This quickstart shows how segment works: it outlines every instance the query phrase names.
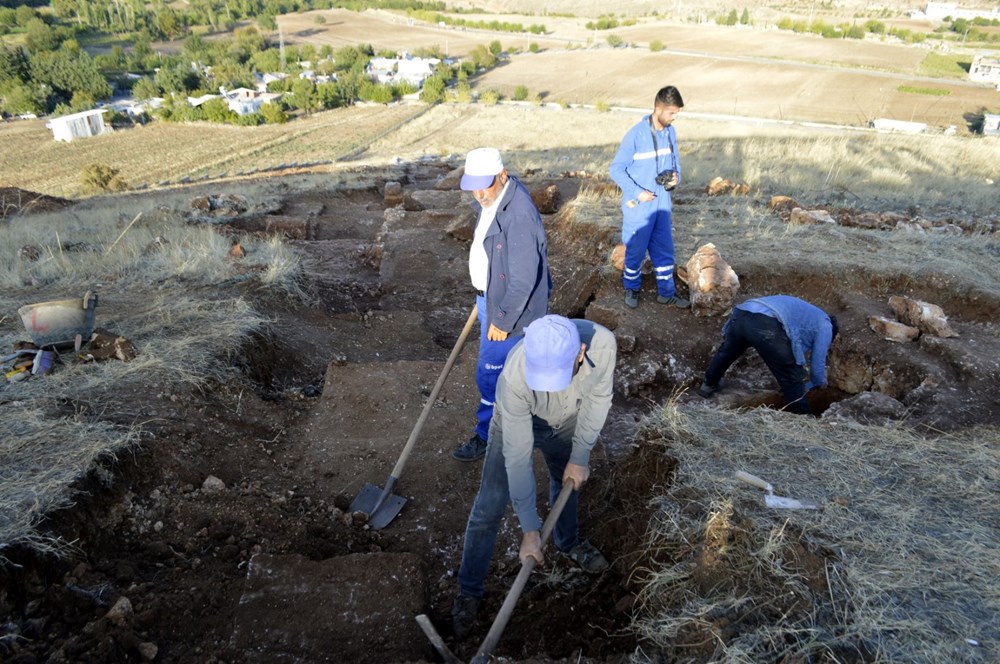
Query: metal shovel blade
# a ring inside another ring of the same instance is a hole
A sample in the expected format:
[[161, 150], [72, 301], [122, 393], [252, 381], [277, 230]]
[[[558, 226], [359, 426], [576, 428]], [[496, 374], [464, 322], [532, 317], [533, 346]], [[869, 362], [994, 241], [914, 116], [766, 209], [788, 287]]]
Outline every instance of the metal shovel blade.
[[781, 509], [802, 509], [813, 510], [818, 509], [818, 505], [814, 503], [800, 501], [796, 499], [769, 494], [765, 494], [765, 503], [767, 507]]
[[407, 502], [405, 498], [390, 493], [379, 507], [378, 502], [382, 494], [383, 489], [371, 483], [366, 483], [359, 494], [350, 505], [351, 512], [361, 511], [369, 515], [368, 524], [374, 529], [378, 530], [383, 528], [387, 525], [396, 517]]

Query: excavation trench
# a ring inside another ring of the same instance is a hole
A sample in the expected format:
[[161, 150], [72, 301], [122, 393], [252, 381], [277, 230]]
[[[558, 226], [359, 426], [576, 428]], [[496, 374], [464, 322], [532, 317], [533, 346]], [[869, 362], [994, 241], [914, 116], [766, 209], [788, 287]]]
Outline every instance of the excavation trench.
[[[67, 661], [138, 661], [155, 643], [158, 661], [434, 661], [436, 656], [412, 618], [427, 612], [458, 655], [472, 656], [517, 571], [518, 524], [509, 513], [501, 529], [480, 620], [467, 641], [455, 641], [448, 622], [467, 515], [477, 489], [480, 465], [455, 462], [449, 452], [470, 435], [478, 395], [474, 381], [477, 339], [466, 346], [438, 398], [395, 491], [408, 502], [388, 528], [373, 532], [348, 507], [366, 481], [383, 486], [475, 301], [467, 277], [467, 254], [475, 212], [455, 189], [450, 164], [427, 162], [374, 175], [366, 188], [340, 191], [319, 188], [297, 191], [267, 217], [252, 222], [267, 232], [280, 226], [304, 257], [305, 277], [315, 303], [256, 300], [274, 322], [267, 334], [251, 340], [240, 355], [246, 381], [198, 393], [150, 391], [151, 407], [158, 415], [137, 453], [94, 474], [79, 487], [88, 495], [75, 509], [54, 515], [49, 528], [79, 547], [72, 557], [52, 561], [23, 550], [11, 551], [0, 601], [21, 639], [0, 641], [0, 655], [42, 658], [60, 650]], [[572, 177], [539, 180], [526, 177], [529, 188], [562, 200], [544, 215], [555, 287], [550, 307], [554, 313], [591, 318], [613, 330], [619, 343], [615, 401], [592, 461], [592, 476], [581, 496], [581, 529], [613, 562], [608, 573], [588, 577], [554, 554], [532, 579], [496, 652], [509, 658], [624, 660], [640, 642], [629, 626], [643, 603], [641, 570], [665, 563], [648, 545], [648, 525], [663, 494], [684, 501], [672, 485], [675, 464], [667, 448], [642, 437], [642, 419], [666, 401], [706, 403], [694, 393], [720, 336], [722, 317], [700, 318], [652, 303], [653, 293], [643, 290], [640, 308], [628, 311], [622, 303], [620, 277], [607, 264], [618, 219], [588, 221], [573, 204], [582, 182]], [[828, 364], [830, 387], [809, 395], [814, 409], [826, 415], [952, 429], [996, 420], [998, 412], [987, 396], [996, 379], [997, 341], [982, 329], [989, 322], [973, 311], [955, 322], [967, 345], [926, 338], [908, 347], [890, 346], [867, 330], [867, 314], [885, 305], [880, 283], [859, 284], [850, 294], [830, 295], [827, 275], [786, 266], [787, 289], [836, 313], [842, 325]], [[711, 401], [719, 408], [781, 407], [774, 380], [756, 354], [749, 353], [729, 370], [727, 388]], [[823, 553], [802, 545], [801, 563], [805, 576], [822, 568]], [[118, 623], [105, 615], [124, 596], [132, 603], [132, 617]], [[767, 283], [766, 267], [747, 266], [746, 283]], [[543, 495], [545, 469], [535, 465]], [[707, 635], [689, 634], [692, 645]]]

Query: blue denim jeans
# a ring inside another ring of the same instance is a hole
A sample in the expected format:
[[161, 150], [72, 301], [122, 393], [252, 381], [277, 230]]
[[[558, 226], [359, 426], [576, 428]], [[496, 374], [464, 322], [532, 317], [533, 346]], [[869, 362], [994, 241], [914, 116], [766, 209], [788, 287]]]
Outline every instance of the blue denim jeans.
[[476, 381], [481, 396], [476, 416], [476, 433], [484, 442], [489, 440], [489, 429], [495, 398], [497, 380], [504, 366], [507, 355], [523, 335], [509, 336], [503, 341], [491, 341], [487, 339], [486, 303], [484, 296], [477, 296], [477, 307], [480, 326], [480, 342], [476, 373]]
[[711, 360], [705, 375], [705, 383], [716, 387], [730, 366], [750, 347], [755, 348], [779, 383], [789, 411], [799, 414], [810, 414], [810, 407], [805, 397], [804, 368], [797, 364], [791, 347], [791, 343], [780, 321], [768, 315], [744, 311], [737, 308], [733, 313], [722, 344]]
[[[483, 468], [480, 487], [473, 505], [466, 529], [462, 560], [458, 575], [461, 594], [481, 598], [484, 593], [484, 581], [489, 569], [500, 524], [510, 502], [508, 485], [502, 445], [497, 443], [503, 438], [495, 425], [491, 430], [495, 441], [488, 446]], [[534, 433], [534, 447], [542, 452], [549, 474], [549, 505], [553, 505], [562, 488], [562, 478], [572, 450], [572, 425], [562, 438], [554, 436], [550, 427], [536, 427]], [[579, 543], [577, 511], [578, 491], [573, 491], [553, 529], [553, 538], [558, 551], [568, 551]]]

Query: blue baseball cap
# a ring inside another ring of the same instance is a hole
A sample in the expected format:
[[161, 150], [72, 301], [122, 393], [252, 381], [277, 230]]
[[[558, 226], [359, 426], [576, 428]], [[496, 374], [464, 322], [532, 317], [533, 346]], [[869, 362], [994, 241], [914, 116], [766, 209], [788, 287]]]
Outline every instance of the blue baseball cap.
[[572, 381], [576, 360], [580, 353], [581, 345], [579, 333], [575, 324], [567, 318], [556, 315], [548, 315], [532, 322], [525, 330], [524, 348], [525, 358], [525, 379], [529, 388], [536, 391], [551, 392], [558, 392], [567, 388]]
[[461, 190], [470, 191], [486, 189], [491, 186], [496, 176], [504, 170], [502, 161], [498, 148], [476, 148], [467, 154], [464, 171], [460, 184]]

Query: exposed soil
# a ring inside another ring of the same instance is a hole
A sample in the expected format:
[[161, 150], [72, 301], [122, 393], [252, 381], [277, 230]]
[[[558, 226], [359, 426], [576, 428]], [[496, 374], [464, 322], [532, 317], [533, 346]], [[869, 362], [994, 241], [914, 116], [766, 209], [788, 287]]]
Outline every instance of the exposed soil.
[[[480, 621], [464, 643], [452, 639], [449, 617], [466, 518], [478, 484], [480, 465], [455, 462], [449, 452], [470, 435], [477, 395], [473, 381], [477, 341], [470, 339], [439, 397], [395, 491], [408, 502], [385, 530], [373, 531], [349, 506], [366, 482], [383, 486], [472, 307], [463, 234], [442, 229], [467, 217], [462, 197], [434, 186], [451, 171], [447, 164], [422, 163], [400, 177], [408, 203], [386, 210], [382, 181], [363, 191], [307, 190], [285, 200], [279, 214], [284, 228], [304, 228], [299, 241], [316, 307], [257, 299], [257, 306], [275, 320], [270, 334], [246, 344], [242, 380], [196, 393], [155, 393], [106, 418], [149, 421], [144, 444], [81, 483], [77, 507], [53, 515], [46, 528], [76, 545], [70, 559], [48, 559], [24, 550], [5, 551], [9, 563], [0, 568], [0, 658], [6, 662], [326, 662], [438, 661], [413, 618], [426, 612], [460, 658], [474, 654], [517, 571], [515, 519], [505, 520]], [[546, 217], [555, 287], [553, 312], [592, 318], [614, 330], [620, 345], [616, 400], [593, 460], [593, 475], [580, 500], [582, 529], [614, 563], [608, 573], [585, 576], [554, 555], [532, 579], [496, 652], [520, 661], [623, 661], [639, 644], [629, 628], [639, 589], [632, 573], [649, 561], [643, 545], [653, 489], [670, 483], [671, 460], [638, 447], [633, 438], [639, 418], [674, 392], [697, 386], [723, 322], [656, 305], [652, 291], [643, 290], [639, 310], [624, 309], [618, 276], [605, 266], [615, 229], [580, 223], [559, 212]], [[800, 266], [739, 265], [744, 296], [791, 291], [834, 312], [842, 326], [829, 363], [832, 387], [810, 395], [819, 411], [863, 391], [878, 390], [907, 404], [907, 423], [947, 430], [998, 420], [995, 389], [1000, 343], [991, 327], [1000, 304], [931, 283], [913, 294], [945, 307], [962, 342], [934, 338], [904, 347], [889, 345], [867, 329], [867, 315], [884, 309], [884, 296], [861, 275], [851, 275], [850, 290], [829, 288], [829, 275]], [[733, 368], [719, 407], [782, 406], [772, 379], [758, 357], [750, 353]], [[555, 181], [565, 202], [575, 196], [580, 181], [569, 177]], [[802, 550], [800, 568], [820, 570], [822, 553]], [[695, 201], [678, 198], [676, 215]], [[421, 200], [439, 207], [415, 209]]]
[[69, 200], [37, 193], [13, 187], [0, 187], [0, 221], [19, 213], [36, 213], [60, 210], [72, 204]]

